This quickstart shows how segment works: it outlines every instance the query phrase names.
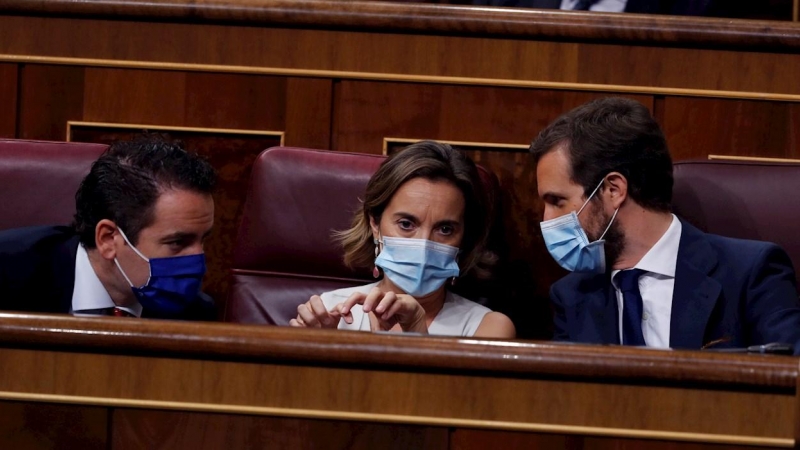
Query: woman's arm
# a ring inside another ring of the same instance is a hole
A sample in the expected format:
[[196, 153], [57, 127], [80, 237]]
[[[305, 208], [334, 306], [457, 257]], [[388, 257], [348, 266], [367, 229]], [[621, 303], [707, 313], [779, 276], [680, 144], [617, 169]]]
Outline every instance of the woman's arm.
[[490, 312], [484, 316], [473, 337], [499, 338], [506, 339], [514, 339], [516, 335], [515, 326], [509, 318], [503, 314], [498, 312]]

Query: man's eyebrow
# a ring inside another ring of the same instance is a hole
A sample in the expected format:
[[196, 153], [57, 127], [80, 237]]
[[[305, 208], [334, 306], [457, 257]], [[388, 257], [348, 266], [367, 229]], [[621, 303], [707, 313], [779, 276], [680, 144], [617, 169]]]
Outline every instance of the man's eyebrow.
[[540, 198], [547, 199], [553, 199], [555, 200], [567, 198], [565, 196], [552, 192], [546, 192], [540, 196], [542, 197]]
[[184, 232], [175, 232], [164, 236], [160, 239], [163, 243], [165, 241], [178, 240], [182, 240], [191, 239], [195, 238], [196, 234], [192, 233]]

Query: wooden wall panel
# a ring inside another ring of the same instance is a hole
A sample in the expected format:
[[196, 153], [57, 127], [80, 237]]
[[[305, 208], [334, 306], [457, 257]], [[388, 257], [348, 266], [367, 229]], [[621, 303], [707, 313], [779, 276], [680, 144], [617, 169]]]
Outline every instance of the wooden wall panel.
[[101, 407], [10, 402], [2, 401], [0, 405], [0, 449], [41, 450], [62, 449], [107, 450], [108, 409]]
[[667, 97], [664, 102], [664, 115], [662, 123], [674, 160], [679, 160], [696, 158], [704, 159], [710, 154], [790, 158], [800, 158], [800, 107], [799, 103], [671, 97]]
[[[528, 144], [551, 121], [570, 109], [605, 94], [581, 92], [404, 83], [342, 81], [337, 87], [333, 144], [335, 150], [374, 153], [381, 152], [384, 138], [432, 139], [476, 142], [477, 147], [462, 146], [476, 162], [493, 171], [500, 180], [504, 233], [508, 256], [506, 262], [498, 267], [499, 283], [504, 291], [495, 293], [496, 302], [489, 302], [493, 308], [506, 312], [514, 319], [520, 337], [550, 338], [550, 314], [547, 299], [551, 283], [566, 274], [547, 253], [539, 228], [543, 206], [537, 195], [534, 163], [525, 150], [493, 151], [480, 150], [492, 143], [513, 144]], [[632, 96], [653, 110], [653, 98], [648, 96]], [[506, 249], [498, 249], [502, 255]]]
[[83, 120], [90, 121], [172, 126], [244, 129], [258, 131], [283, 131], [285, 120], [286, 98], [286, 78], [280, 77], [191, 72], [100, 68], [88, 68], [86, 75], [85, 102]]
[[286, 146], [292, 146], [321, 149], [331, 149], [331, 126], [333, 119], [332, 103], [334, 81], [330, 79], [302, 78], [290, 77], [287, 82], [287, 90], [285, 140]]
[[512, 432], [481, 430], [457, 429], [452, 432], [451, 437], [450, 450], [480, 450], [492, 448], [507, 450], [526, 450], [533, 449], [560, 450], [704, 450], [755, 450], [766, 449], [775, 447], [752, 446], [725, 444], [713, 444], [636, 439], [626, 439], [607, 437], [590, 437], [553, 434]]
[[114, 450], [163, 449], [179, 449], [208, 450], [225, 448], [240, 449], [272, 448], [277, 449], [308, 450], [320, 449], [331, 450], [370, 450], [374, 449], [399, 450], [413, 449], [426, 450], [448, 450], [448, 429], [420, 426], [376, 424], [342, 421], [331, 421], [254, 416], [124, 409], [113, 411], [112, 427], [113, 445]]
[[20, 74], [20, 84], [18, 128], [17, 138], [64, 141], [66, 138], [67, 121], [82, 119], [85, 68], [75, 66], [23, 65]]
[[0, 138], [11, 138], [15, 137], [16, 132], [18, 101], [17, 97], [18, 87], [18, 64], [1, 63], [0, 66]]

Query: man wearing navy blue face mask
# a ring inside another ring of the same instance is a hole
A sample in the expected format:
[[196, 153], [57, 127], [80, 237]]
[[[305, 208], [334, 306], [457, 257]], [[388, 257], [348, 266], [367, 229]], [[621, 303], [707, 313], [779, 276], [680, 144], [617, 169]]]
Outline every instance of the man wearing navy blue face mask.
[[152, 136], [146, 136], [135, 140], [115, 143], [95, 162], [76, 194], [76, 216], [72, 226], [50, 226], [8, 230], [0, 234], [0, 309], [21, 311], [200, 320], [214, 320], [215, 312], [212, 301], [199, 290], [205, 270], [204, 241], [213, 227], [214, 205], [212, 196], [216, 175], [208, 162], [174, 144]]
[[800, 310], [792, 265], [786, 253], [774, 244], [727, 238], [704, 233], [671, 213], [672, 163], [663, 133], [646, 107], [630, 99], [607, 98], [588, 103], [565, 114], [541, 132], [530, 148], [537, 162], [538, 191], [545, 205], [541, 231], [549, 252], [562, 267], [573, 272], [551, 286], [551, 298], [555, 314], [555, 339], [584, 343], [617, 344], [663, 348], [743, 347], [774, 342], [789, 343], [800, 351]]

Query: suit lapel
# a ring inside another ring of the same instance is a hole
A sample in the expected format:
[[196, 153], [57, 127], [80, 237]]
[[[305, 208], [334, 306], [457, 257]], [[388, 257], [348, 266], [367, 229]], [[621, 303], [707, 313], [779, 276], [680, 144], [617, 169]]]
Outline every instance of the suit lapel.
[[604, 344], [619, 344], [618, 308], [612, 285], [608, 274], [601, 274], [582, 281], [579, 285], [579, 294], [585, 300], [576, 307], [576, 324], [570, 328], [577, 331], [577, 335], [573, 339], [578, 342]]
[[704, 233], [682, 220], [682, 229], [677, 260], [670, 326], [670, 347], [675, 348], [687, 348], [700, 349], [704, 344], [705, 330], [712, 312], [719, 298], [721, 291], [721, 285], [707, 275], [717, 266], [717, 255], [705, 238]]

